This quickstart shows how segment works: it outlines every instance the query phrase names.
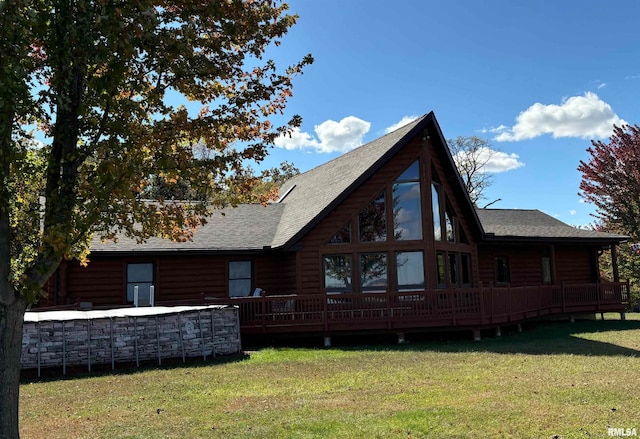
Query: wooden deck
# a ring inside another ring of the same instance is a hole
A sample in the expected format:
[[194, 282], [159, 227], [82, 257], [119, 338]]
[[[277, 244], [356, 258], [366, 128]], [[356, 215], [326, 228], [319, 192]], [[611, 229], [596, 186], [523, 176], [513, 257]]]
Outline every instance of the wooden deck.
[[552, 315], [607, 312], [623, 312], [629, 305], [629, 283], [594, 283], [592, 284], [507, 287], [478, 288], [395, 293], [323, 294], [311, 295], [275, 295], [214, 300], [214, 302], [238, 306], [240, 311], [241, 329], [244, 334], [295, 333], [329, 334], [362, 331], [398, 331], [437, 328], [480, 328], [520, 322], [528, 319]]

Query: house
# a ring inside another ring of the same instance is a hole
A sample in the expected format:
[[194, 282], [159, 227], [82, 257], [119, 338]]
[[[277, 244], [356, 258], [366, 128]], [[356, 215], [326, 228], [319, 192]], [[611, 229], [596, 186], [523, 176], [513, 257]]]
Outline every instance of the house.
[[[88, 268], [73, 262], [63, 263], [49, 283], [43, 306], [83, 302], [99, 308], [132, 305], [136, 290], [140, 300], [149, 302], [151, 291], [157, 304], [217, 302], [239, 305], [243, 333], [302, 332], [326, 334], [355, 331], [396, 331], [456, 327], [474, 329], [493, 327], [546, 315], [585, 312], [623, 311], [628, 303], [628, 284], [618, 281], [615, 248], [627, 237], [573, 228], [537, 210], [476, 209], [468, 197], [433, 112], [408, 125], [287, 181], [280, 189], [279, 201], [266, 205], [243, 205], [214, 214], [189, 242], [169, 242], [154, 238], [141, 245], [122, 237], [117, 243], [93, 241]], [[606, 283], [598, 271], [598, 260], [606, 249], [611, 249], [615, 278]]]

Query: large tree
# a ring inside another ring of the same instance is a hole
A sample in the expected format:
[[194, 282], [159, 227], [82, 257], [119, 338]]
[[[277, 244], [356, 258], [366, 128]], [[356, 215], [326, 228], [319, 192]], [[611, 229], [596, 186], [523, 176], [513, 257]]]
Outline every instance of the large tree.
[[462, 178], [466, 189], [473, 204], [477, 205], [479, 201], [486, 199], [485, 191], [493, 184], [493, 175], [486, 170], [486, 166], [499, 151], [492, 149], [491, 145], [489, 141], [476, 136], [460, 136], [454, 139], [447, 139], [447, 143], [455, 163]]
[[[198, 225], [202, 224], [211, 205], [221, 207], [234, 199], [228, 188], [250, 189], [255, 180], [241, 180], [248, 160], [262, 160], [276, 137], [300, 124], [299, 116], [276, 125], [291, 94], [292, 78], [313, 60], [308, 56], [285, 70], [279, 70], [273, 61], [262, 59], [267, 49], [277, 44], [297, 19], [287, 13], [287, 5], [274, 0], [172, 0], [141, 0], [116, 2], [97, 0], [0, 0], [0, 395], [0, 438], [18, 438], [18, 402], [22, 324], [25, 309], [38, 299], [43, 285], [64, 258], [77, 258], [85, 263], [92, 235], [110, 238], [119, 230], [140, 241], [154, 235], [176, 240], [188, 239]], [[153, 178], [184, 184], [202, 196], [190, 204], [162, 200], [145, 203], [140, 195]], [[181, 97], [189, 100], [187, 107], [173, 103]], [[29, 129], [39, 132], [36, 142]], [[229, 197], [213, 196], [224, 191]]]
[[[631, 236], [631, 243], [622, 244], [618, 257], [620, 276], [631, 280], [633, 296], [637, 296], [637, 287], [640, 281], [640, 256], [632, 247], [632, 243], [640, 242], [640, 127], [636, 125], [625, 125], [621, 127], [615, 126], [613, 133], [608, 142], [592, 141], [592, 146], [586, 150], [590, 156], [587, 161], [581, 161], [578, 168], [582, 175], [580, 186], [580, 196], [597, 207], [594, 215], [596, 219], [595, 227], [599, 230]], [[612, 268], [602, 267], [606, 275]], [[600, 258], [605, 261], [611, 258]]]
[[621, 127], [614, 127], [614, 131], [608, 142], [592, 141], [592, 146], [586, 150], [590, 156], [589, 160], [580, 162], [578, 169], [582, 174], [582, 180], [580, 184], [581, 196], [587, 201], [596, 205], [596, 218], [604, 224], [630, 235], [636, 239], [640, 239], [640, 127], [626, 125]]

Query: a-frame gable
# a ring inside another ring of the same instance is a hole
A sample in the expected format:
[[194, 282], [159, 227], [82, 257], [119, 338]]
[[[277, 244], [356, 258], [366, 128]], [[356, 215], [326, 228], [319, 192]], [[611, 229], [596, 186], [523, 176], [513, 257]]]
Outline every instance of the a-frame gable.
[[272, 248], [286, 248], [294, 245], [315, 227], [324, 218], [386, 164], [403, 148], [411, 141], [428, 142], [434, 145], [438, 156], [456, 188], [457, 196], [462, 198], [461, 204], [465, 204], [465, 215], [470, 215], [474, 226], [474, 232], [481, 235], [481, 227], [447, 147], [434, 114], [432, 112], [411, 123], [316, 168], [292, 178], [281, 187], [280, 191], [284, 196], [281, 201], [286, 206], [272, 244]]

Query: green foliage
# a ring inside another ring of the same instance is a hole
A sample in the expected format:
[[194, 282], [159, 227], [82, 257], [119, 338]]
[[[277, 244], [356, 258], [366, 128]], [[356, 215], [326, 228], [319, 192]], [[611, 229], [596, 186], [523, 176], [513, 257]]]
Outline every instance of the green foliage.
[[[153, 235], [175, 240], [189, 240], [197, 226], [204, 222], [209, 209], [236, 203], [262, 181], [247, 173], [247, 162], [263, 160], [276, 137], [301, 124], [298, 115], [279, 126], [272, 121], [282, 114], [291, 92], [292, 81], [312, 59], [310, 55], [282, 71], [262, 56], [270, 45], [277, 45], [298, 17], [286, 13], [287, 5], [265, 0], [212, 2], [143, 0], [116, 4], [83, 0], [4, 1], [0, 6], [2, 22], [0, 64], [7, 75], [0, 75], [0, 177], [4, 183], [0, 199], [0, 211], [11, 206], [11, 218], [0, 219], [11, 224], [10, 245], [10, 255], [0, 252], [0, 266], [9, 267], [12, 288], [20, 294], [40, 288], [62, 258], [86, 258], [92, 234], [111, 239], [119, 231], [142, 242]], [[23, 123], [35, 120], [48, 146], [40, 150], [38, 163], [25, 159], [25, 146], [30, 140], [21, 129]], [[154, 202], [145, 202], [141, 195], [155, 187]], [[171, 103], [181, 95], [188, 107]], [[17, 181], [25, 181], [25, 188], [15, 191]], [[171, 199], [189, 199], [191, 203], [178, 203]], [[36, 200], [44, 200], [42, 213]], [[7, 286], [0, 284], [0, 292], [7, 292]]]

